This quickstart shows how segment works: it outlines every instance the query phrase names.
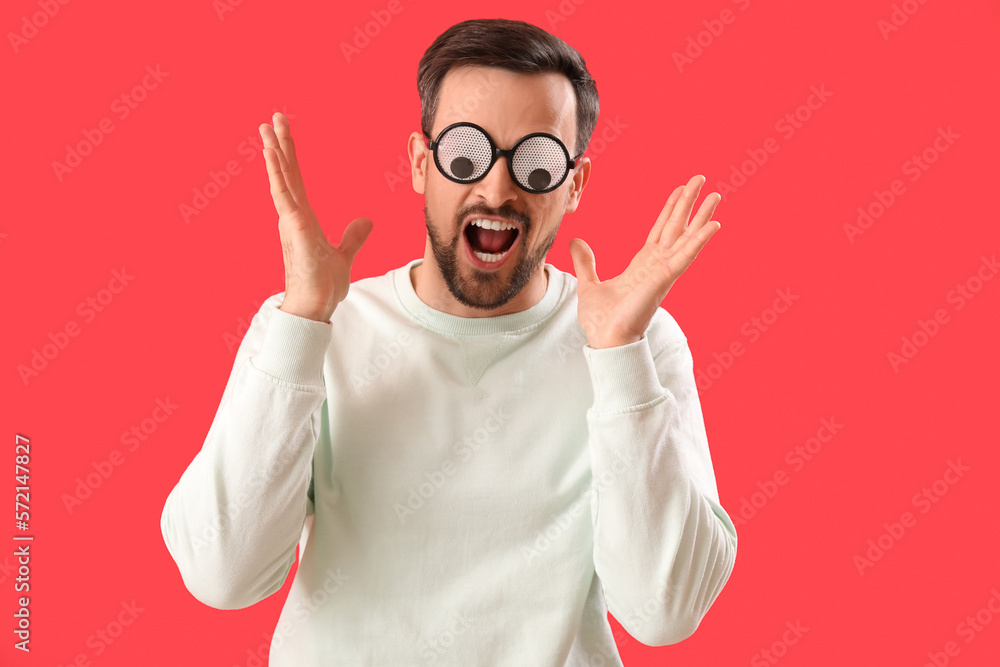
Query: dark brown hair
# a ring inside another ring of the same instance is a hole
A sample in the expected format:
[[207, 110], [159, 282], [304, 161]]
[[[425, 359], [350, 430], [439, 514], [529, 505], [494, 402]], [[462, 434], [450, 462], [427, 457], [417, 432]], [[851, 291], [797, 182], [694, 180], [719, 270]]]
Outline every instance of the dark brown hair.
[[452, 26], [436, 38], [421, 58], [418, 66], [417, 85], [421, 103], [421, 126], [424, 133], [430, 136], [438, 105], [442, 81], [450, 68], [466, 66], [495, 67], [521, 73], [558, 72], [564, 74], [572, 84], [577, 100], [576, 127], [576, 149], [571, 158], [584, 152], [598, 120], [599, 100], [595, 82], [588, 71], [584, 60], [578, 51], [557, 37], [534, 25], [522, 21], [503, 19], [479, 19], [465, 21]]

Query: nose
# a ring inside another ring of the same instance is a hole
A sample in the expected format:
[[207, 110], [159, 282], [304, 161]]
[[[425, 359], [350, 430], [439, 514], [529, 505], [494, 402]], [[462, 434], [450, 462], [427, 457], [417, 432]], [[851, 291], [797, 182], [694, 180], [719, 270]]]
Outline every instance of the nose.
[[481, 198], [489, 208], [497, 209], [505, 203], [515, 201], [519, 196], [519, 188], [513, 181], [508, 170], [507, 162], [508, 156], [501, 156], [494, 164], [488, 173], [480, 180], [473, 184], [473, 194]]

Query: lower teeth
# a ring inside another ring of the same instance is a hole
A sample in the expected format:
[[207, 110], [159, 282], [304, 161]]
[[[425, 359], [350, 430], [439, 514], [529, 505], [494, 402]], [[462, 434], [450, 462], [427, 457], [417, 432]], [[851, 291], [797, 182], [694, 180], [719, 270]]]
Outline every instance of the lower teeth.
[[505, 251], [502, 253], [497, 254], [493, 253], [485, 253], [478, 251], [473, 251], [476, 257], [480, 259], [485, 262], [496, 262], [503, 258], [506, 255], [508, 251]]

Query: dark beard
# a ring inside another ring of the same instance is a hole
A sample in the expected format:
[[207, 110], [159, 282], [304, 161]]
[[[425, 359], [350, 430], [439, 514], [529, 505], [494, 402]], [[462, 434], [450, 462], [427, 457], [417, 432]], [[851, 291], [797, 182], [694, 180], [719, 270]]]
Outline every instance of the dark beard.
[[496, 309], [508, 303], [522, 290], [554, 244], [559, 224], [534, 252], [525, 245], [531, 223], [527, 217], [508, 206], [503, 206], [494, 212], [482, 206], [474, 206], [457, 212], [454, 228], [459, 231], [462, 220], [471, 213], [500, 216], [520, 222], [523, 228], [516, 257], [509, 257], [506, 262], [515, 261], [509, 281], [505, 283], [498, 272], [483, 272], [474, 268], [471, 280], [460, 275], [457, 254], [464, 251], [459, 250], [461, 232], [457, 231], [451, 242], [447, 244], [435, 235], [425, 200], [425, 224], [431, 243], [434, 257], [449, 291], [458, 302], [468, 307], [486, 310]]

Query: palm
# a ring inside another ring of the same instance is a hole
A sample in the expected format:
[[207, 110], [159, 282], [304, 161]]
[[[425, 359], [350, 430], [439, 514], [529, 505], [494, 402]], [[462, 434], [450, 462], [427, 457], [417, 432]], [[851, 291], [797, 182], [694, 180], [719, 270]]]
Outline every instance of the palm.
[[[287, 231], [288, 241], [282, 238], [282, 248], [285, 266], [286, 295], [317, 295], [311, 300], [315, 306], [331, 313], [346, 296], [349, 283], [353, 256], [347, 256], [343, 250], [332, 245], [322, 232], [316, 217], [309, 208], [295, 210], [284, 216], [279, 215], [279, 228]], [[356, 221], [349, 224], [345, 232], [345, 236], [360, 224]]]
[[644, 245], [619, 276], [604, 281], [598, 280], [593, 252], [583, 239], [572, 239], [570, 250], [578, 280], [578, 318], [587, 335], [590, 346], [596, 348], [626, 344], [641, 339], [654, 313], [676, 280], [687, 268], [714, 233], [722, 226], [716, 221], [709, 221], [721, 197], [709, 195], [688, 225], [691, 210], [704, 182], [704, 177], [699, 175], [692, 178], [686, 186], [680, 186], [671, 194], [651, 230]]
[[273, 129], [269, 124], [260, 125], [260, 130], [265, 146], [263, 150], [268, 173], [272, 198], [279, 217], [278, 225], [285, 267], [286, 295], [280, 309], [312, 319], [328, 321], [337, 305], [347, 296], [350, 282], [350, 270], [356, 254], [372, 229], [372, 222], [365, 218], [356, 219], [346, 227], [339, 245], [334, 247], [325, 236], [319, 223], [307, 200], [287, 119], [281, 113], [275, 113]]

